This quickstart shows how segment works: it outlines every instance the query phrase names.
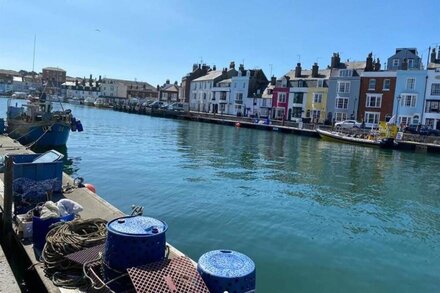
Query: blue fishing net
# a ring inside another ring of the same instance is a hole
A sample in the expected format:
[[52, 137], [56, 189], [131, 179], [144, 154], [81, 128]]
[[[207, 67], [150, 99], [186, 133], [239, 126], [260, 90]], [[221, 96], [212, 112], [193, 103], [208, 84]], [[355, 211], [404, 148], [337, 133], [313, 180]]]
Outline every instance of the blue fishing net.
[[27, 178], [21, 177], [14, 180], [13, 179], [14, 202], [14, 214], [23, 214], [34, 208], [38, 203], [48, 201], [48, 194], [51, 194], [56, 188], [60, 184], [59, 179], [55, 178], [54, 179], [38, 180], [34, 180]]

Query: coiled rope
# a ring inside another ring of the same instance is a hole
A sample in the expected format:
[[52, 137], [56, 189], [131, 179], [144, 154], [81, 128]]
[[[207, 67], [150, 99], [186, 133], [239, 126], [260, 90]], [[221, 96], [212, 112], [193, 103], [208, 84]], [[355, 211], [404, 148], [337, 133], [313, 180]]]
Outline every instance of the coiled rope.
[[92, 219], [82, 220], [80, 219], [60, 224], [49, 231], [46, 237], [46, 242], [41, 257], [45, 264], [45, 272], [55, 285], [67, 288], [78, 288], [87, 285], [87, 281], [83, 274], [83, 269], [82, 265], [73, 262], [65, 257], [69, 254], [104, 243], [106, 235], [106, 221], [102, 219], [96, 218]]

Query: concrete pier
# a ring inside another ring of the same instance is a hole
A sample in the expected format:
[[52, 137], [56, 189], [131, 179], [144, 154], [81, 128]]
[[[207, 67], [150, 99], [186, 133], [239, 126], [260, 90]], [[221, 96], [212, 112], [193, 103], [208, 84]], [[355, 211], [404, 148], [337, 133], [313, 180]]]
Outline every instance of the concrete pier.
[[[83, 219], [96, 218], [101, 218], [106, 220], [110, 220], [125, 215], [119, 210], [113, 206], [98, 195], [90, 191], [86, 188], [75, 188], [69, 193], [64, 194], [64, 197], [72, 200], [83, 206], [84, 210], [80, 214]], [[39, 262], [33, 248], [33, 243], [24, 242], [13, 233], [12, 234], [19, 246], [18, 249], [22, 251], [26, 259], [34, 266], [36, 277], [40, 281], [47, 292], [76, 292], [71, 290], [65, 290], [55, 286], [50, 279], [46, 277], [43, 270], [44, 264]], [[6, 136], [0, 134], [0, 157], [9, 154], [31, 154], [32, 152], [13, 140]], [[9, 270], [11, 273], [9, 277], [2, 277], [1, 272], [3, 260], [2, 254], [0, 251], [0, 282], [4, 281], [13, 283], [15, 280], [10, 269]], [[169, 258], [185, 255], [169, 244], [170, 249]], [[3, 176], [0, 177], [0, 203], [3, 208], [4, 196], [3, 191], [4, 187]], [[73, 178], [63, 173], [63, 185], [69, 184], [73, 185]], [[21, 292], [17, 287], [18, 291], [11, 289], [6, 290], [8, 282], [3, 288], [3, 283], [0, 283], [0, 292]]]
[[10, 293], [21, 292], [21, 291], [16, 280], [11, 268], [9, 264], [2, 248], [0, 246], [0, 292], [6, 292]]

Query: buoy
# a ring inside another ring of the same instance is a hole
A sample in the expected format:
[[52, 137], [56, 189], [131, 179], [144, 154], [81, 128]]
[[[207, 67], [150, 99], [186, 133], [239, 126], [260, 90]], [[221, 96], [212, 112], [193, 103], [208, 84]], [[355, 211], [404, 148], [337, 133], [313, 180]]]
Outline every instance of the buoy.
[[95, 189], [94, 185], [93, 185], [89, 183], [85, 183], [84, 186], [88, 189], [94, 193], [96, 193], [96, 189]]
[[240, 122], [236, 122], [235, 125], [235, 127], [240, 127]]

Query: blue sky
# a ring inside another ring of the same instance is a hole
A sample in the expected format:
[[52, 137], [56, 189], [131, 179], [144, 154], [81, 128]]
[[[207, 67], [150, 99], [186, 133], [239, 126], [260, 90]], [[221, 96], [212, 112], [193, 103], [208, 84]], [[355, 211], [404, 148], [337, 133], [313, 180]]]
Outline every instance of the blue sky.
[[70, 76], [86, 76], [90, 74], [118, 78], [143, 80], [155, 85], [168, 79], [180, 81], [182, 76], [191, 70], [192, 64], [202, 60], [219, 68], [228, 66], [229, 62], [244, 63], [247, 68], [262, 68], [269, 78], [271, 70], [274, 75], [280, 76], [295, 67], [299, 59], [304, 68], [309, 68], [317, 61], [322, 69], [329, 64], [332, 52], [340, 52], [343, 60], [364, 60], [370, 51], [384, 62], [399, 47], [416, 47], [423, 56], [425, 64], [429, 46], [440, 45], [440, 0], [401, 1], [386, 0], [336, 0], [246, 1], [206, 1], [199, 0], [183, 1], [134, 1], [66, 0], [46, 1], [0, 0], [0, 68], [31, 70], [34, 34], [37, 38], [35, 69], [39, 71], [45, 66], [57, 66], [65, 69]]

